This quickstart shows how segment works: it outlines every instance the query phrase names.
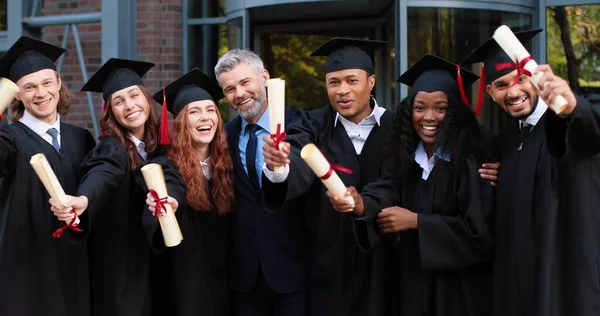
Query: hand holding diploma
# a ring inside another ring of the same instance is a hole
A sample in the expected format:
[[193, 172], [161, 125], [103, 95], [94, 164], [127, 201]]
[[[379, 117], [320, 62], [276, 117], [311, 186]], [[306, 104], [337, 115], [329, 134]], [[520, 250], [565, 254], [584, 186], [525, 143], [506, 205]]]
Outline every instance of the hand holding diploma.
[[165, 244], [168, 247], [173, 247], [181, 243], [183, 239], [178, 223], [171, 205], [168, 200], [168, 196], [162, 168], [159, 164], [151, 163], [141, 168], [142, 175], [150, 192], [152, 199], [156, 204], [154, 215], [158, 220], [160, 224]]
[[[541, 97], [545, 100], [552, 110], [558, 114], [563, 113], [568, 106], [574, 107], [575, 102], [569, 102], [565, 96], [557, 93], [566, 91], [554, 89], [550, 86], [546, 86], [552, 81], [547, 78], [540, 83], [540, 79], [544, 76], [544, 69], [549, 70], [549, 68], [538, 68], [538, 64], [534, 61], [530, 55], [508, 26], [502, 25], [494, 33], [493, 38], [509, 57], [513, 60], [514, 65], [508, 65], [517, 69], [519, 73], [516, 78], [519, 78], [521, 74], [527, 75], [532, 83], [538, 90]], [[544, 91], [553, 89], [555, 93]], [[502, 67], [505, 65], [497, 65], [497, 67]], [[542, 97], [546, 94], [546, 98]]]
[[352, 171], [328, 162], [321, 151], [313, 144], [311, 143], [305, 145], [301, 151], [301, 156], [315, 174], [322, 182], [330, 192], [330, 195], [338, 199], [346, 201], [353, 208], [348, 211], [354, 209], [355, 202], [352, 196], [346, 195], [347, 188], [346, 187], [337, 174], [334, 169], [347, 173], [351, 173]]
[[336, 211], [343, 213], [353, 212], [356, 217], [364, 217], [364, 207], [363, 200], [358, 191], [352, 186], [348, 187], [346, 192], [344, 198], [339, 198], [333, 195], [330, 190], [325, 193], [330, 199], [331, 204]]
[[[47, 160], [44, 154], [37, 154], [31, 157], [30, 163], [54, 202], [56, 204], [60, 203], [61, 205], [65, 205], [69, 200]], [[59, 238], [67, 228], [80, 232], [82, 231], [77, 226], [79, 222], [78, 214], [71, 208], [68, 208], [69, 214], [63, 214], [59, 218], [66, 222], [66, 225], [60, 228], [53, 233], [54, 237]]]
[[[272, 147], [277, 150], [281, 150], [280, 146], [285, 138], [286, 135], [285, 130], [285, 81], [279, 78], [275, 78], [267, 81], [268, 106], [269, 120], [269, 126], [272, 140], [274, 142]], [[283, 165], [274, 164], [272, 170], [276, 173], [283, 173], [284, 169]]]
[[[157, 211], [159, 215], [162, 211], [162, 209], [157, 208], [157, 202], [155, 198], [155, 195], [151, 192], [150, 191], [147, 195], [146, 204], [148, 205], [149, 211], [153, 213], [154, 214], [158, 214], [156, 213]], [[178, 208], [178, 204], [177, 200], [169, 196], [167, 196], [166, 204], [167, 202], [171, 207], [174, 213], [176, 212]]]

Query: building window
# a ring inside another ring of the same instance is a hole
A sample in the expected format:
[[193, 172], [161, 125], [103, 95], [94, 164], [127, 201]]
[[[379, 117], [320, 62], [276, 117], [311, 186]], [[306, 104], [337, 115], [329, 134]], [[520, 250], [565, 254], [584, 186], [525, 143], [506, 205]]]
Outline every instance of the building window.
[[[476, 48], [491, 36], [497, 27], [504, 24], [509, 26], [514, 31], [532, 29], [532, 16], [527, 14], [509, 12], [486, 10], [450, 8], [431, 8], [409, 7], [407, 12], [408, 18], [408, 67], [412, 66], [416, 61], [426, 53], [432, 53], [453, 62], [459, 63]], [[481, 120], [484, 125], [490, 129], [493, 133], [497, 133], [503, 129], [507, 122], [507, 115], [497, 106], [491, 106], [492, 102], [489, 97], [485, 97], [483, 105]], [[476, 101], [477, 85], [473, 87], [467, 87], [467, 92], [472, 102]], [[477, 75], [480, 71], [480, 65], [474, 65], [472, 69]], [[531, 41], [526, 47], [531, 50], [533, 46]]]
[[590, 5], [548, 7], [546, 11], [547, 31], [547, 59], [555, 74], [567, 80], [576, 94], [600, 93], [600, 28], [597, 23], [600, 19], [600, 4]]
[[0, 0], [0, 31], [6, 31], [7, 29], [7, 0]]

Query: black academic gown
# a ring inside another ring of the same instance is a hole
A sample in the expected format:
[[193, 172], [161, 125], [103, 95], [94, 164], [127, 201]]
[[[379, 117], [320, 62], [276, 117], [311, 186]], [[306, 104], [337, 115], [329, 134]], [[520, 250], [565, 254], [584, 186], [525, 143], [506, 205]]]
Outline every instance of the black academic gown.
[[354, 215], [337, 213], [332, 207], [329, 198], [325, 195], [326, 189], [300, 156], [300, 151], [305, 144], [312, 142], [323, 152], [329, 162], [336, 163], [352, 170], [352, 175], [337, 172], [346, 186], [354, 186], [359, 190], [366, 184], [378, 178], [381, 172], [382, 158], [381, 152], [386, 134], [392, 124], [392, 113], [388, 110], [381, 118], [381, 126], [375, 126], [369, 135], [360, 155], [357, 155], [353, 145], [341, 123], [334, 127], [335, 110], [329, 105], [323, 108], [309, 112], [298, 110], [294, 119], [288, 126], [286, 140], [292, 144], [292, 151], [289, 177], [285, 183], [273, 184], [263, 176], [263, 192], [267, 209], [277, 211], [288, 201], [296, 204], [298, 198], [304, 195], [306, 203], [304, 207], [308, 229], [313, 243], [313, 257], [309, 287], [310, 311], [312, 316], [388, 315], [390, 303], [387, 287], [386, 276], [388, 260], [385, 244], [369, 253], [362, 252], [356, 244], [353, 232]]
[[552, 266], [552, 260], [557, 219], [557, 199], [556, 188], [553, 184], [556, 180], [556, 161], [549, 153], [546, 147], [545, 125], [549, 110], [540, 119], [528, 135], [520, 136], [519, 121], [513, 120], [502, 134], [496, 137], [495, 150], [501, 164], [496, 192], [496, 210], [494, 266], [494, 315], [500, 316], [509, 315], [519, 316], [540, 315], [548, 315], [548, 308], [551, 298], [550, 270]]
[[[394, 282], [394, 311], [388, 315], [411, 316], [478, 316], [491, 314], [491, 257], [493, 245], [491, 227], [493, 212], [493, 191], [491, 185], [485, 180], [480, 179], [478, 170], [480, 163], [469, 157], [459, 167], [443, 160], [438, 161], [426, 181], [422, 179], [422, 168], [414, 161], [404, 179], [396, 179], [390, 176], [384, 177], [366, 186], [361, 193], [365, 207], [365, 215], [369, 222], [373, 223], [383, 206], [382, 202], [389, 201], [397, 205], [418, 213], [418, 229], [398, 232], [398, 242], [395, 246], [392, 277]], [[358, 241], [362, 246], [373, 246], [373, 240], [366, 240], [367, 234], [357, 235]]]
[[[177, 199], [180, 205], [176, 213], [177, 220], [184, 239], [179, 245], [165, 249], [159, 253], [152, 255], [153, 310], [152, 315], [171, 316], [192, 316], [196, 315], [217, 316], [227, 316], [229, 311], [229, 303], [227, 287], [227, 270], [226, 259], [228, 226], [227, 217], [219, 215], [215, 209], [200, 212], [189, 205], [185, 205], [186, 195], [185, 184], [179, 173], [165, 173], [165, 179], [169, 196]], [[164, 156], [154, 160], [162, 165], [171, 164]]]
[[158, 232], [157, 224], [146, 226], [144, 222], [151, 222], [153, 218], [145, 203], [146, 193], [135, 180], [135, 175], [140, 169], [131, 172], [126, 148], [115, 137], [103, 137], [100, 142], [90, 153], [82, 164], [85, 175], [81, 181], [77, 195], [88, 197], [88, 208], [81, 216], [83, 228], [89, 227], [88, 243], [90, 250], [90, 270], [92, 315], [107, 316], [139, 316], [150, 315], [150, 295], [151, 297], [149, 256], [152, 247], [159, 247], [151, 244], [147, 240], [157, 240], [153, 237]]
[[556, 315], [583, 316], [600, 314], [600, 96], [596, 95], [586, 98], [578, 98], [578, 106], [568, 119], [559, 118], [549, 109], [546, 130], [548, 141], [548, 148], [553, 155], [559, 159], [559, 169], [558, 184], [560, 194], [558, 246], [554, 259], [559, 259], [554, 275], [556, 294], [553, 307]]
[[60, 239], [52, 237], [52, 232], [65, 224], [52, 214], [48, 201], [50, 197], [30, 164], [30, 158], [35, 154], [44, 153], [66, 194], [75, 194], [81, 174], [78, 166], [95, 144], [93, 137], [88, 131], [65, 123], [61, 123], [61, 149], [59, 153], [47, 142], [21, 122], [16, 122], [9, 126], [5, 126], [0, 133], [0, 177], [4, 179], [0, 185], [0, 312], [3, 316], [72, 315], [90, 315], [89, 300], [88, 259], [85, 243], [81, 242], [82, 234], [69, 230], [65, 231]]

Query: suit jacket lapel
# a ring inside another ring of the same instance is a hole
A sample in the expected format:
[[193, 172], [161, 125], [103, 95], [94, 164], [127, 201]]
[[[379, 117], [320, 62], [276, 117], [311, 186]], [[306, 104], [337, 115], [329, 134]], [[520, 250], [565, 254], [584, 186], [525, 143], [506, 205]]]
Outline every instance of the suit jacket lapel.
[[233, 119], [230, 130], [227, 135], [229, 146], [230, 151], [235, 170], [248, 188], [252, 191], [254, 191], [254, 187], [253, 187], [247, 174], [242, 165], [240, 157], [239, 146], [239, 137], [241, 130], [241, 118], [242, 117], [238, 116]]

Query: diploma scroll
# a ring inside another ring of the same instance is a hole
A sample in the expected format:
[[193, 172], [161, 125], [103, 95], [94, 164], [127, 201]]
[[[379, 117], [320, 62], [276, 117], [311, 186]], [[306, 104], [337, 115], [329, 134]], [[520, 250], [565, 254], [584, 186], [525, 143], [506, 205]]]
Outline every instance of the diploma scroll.
[[17, 92], [19, 92], [18, 86], [10, 80], [6, 78], [0, 78], [0, 117], [1, 119], [4, 112], [13, 101]]
[[[168, 203], [164, 203], [163, 206], [166, 210], [166, 212], [158, 217], [162, 232], [164, 241], [167, 247], [174, 247], [181, 243], [183, 239], [178, 223], [173, 210]], [[159, 164], [151, 163], [141, 168], [142, 175], [149, 190], [152, 190], [156, 192], [160, 198], [166, 198], [168, 194], [167, 193], [166, 185], [162, 168]], [[157, 203], [157, 207], [159, 207], [159, 203]]]
[[314, 144], [310, 143], [310, 144], [305, 145], [301, 151], [301, 156], [315, 174], [316, 176], [320, 178], [322, 182], [333, 195], [339, 199], [344, 199], [354, 205], [354, 199], [350, 196], [345, 195], [347, 188], [333, 169], [331, 165], [326, 159], [322, 153]]
[[[275, 148], [279, 150], [280, 148], [280, 143], [285, 139], [285, 80], [278, 78], [269, 79], [267, 83], [268, 102], [269, 120], [269, 125], [271, 137], [275, 142]], [[284, 173], [284, 166], [274, 167], [274, 173]]]
[[[528, 77], [533, 84], [538, 90], [538, 82], [543, 73], [542, 71], [534, 75], [534, 70], [539, 66], [531, 57], [529, 53], [507, 25], [501, 25], [494, 33], [493, 38], [504, 51], [513, 61], [514, 63], [518, 64], [527, 61], [521, 66], [533, 75]], [[565, 109], [567, 102], [563, 96], [559, 95], [550, 106], [555, 113], [559, 114]]]
[[[47, 191], [51, 197], [53, 199], [63, 204], [69, 201], [63, 189], [51, 167], [44, 154], [35, 154], [30, 160], [30, 163]], [[67, 221], [67, 227], [75, 227], [81, 222], [75, 213], [75, 218]], [[56, 231], [56, 237], [60, 237], [64, 229], [60, 229]]]

